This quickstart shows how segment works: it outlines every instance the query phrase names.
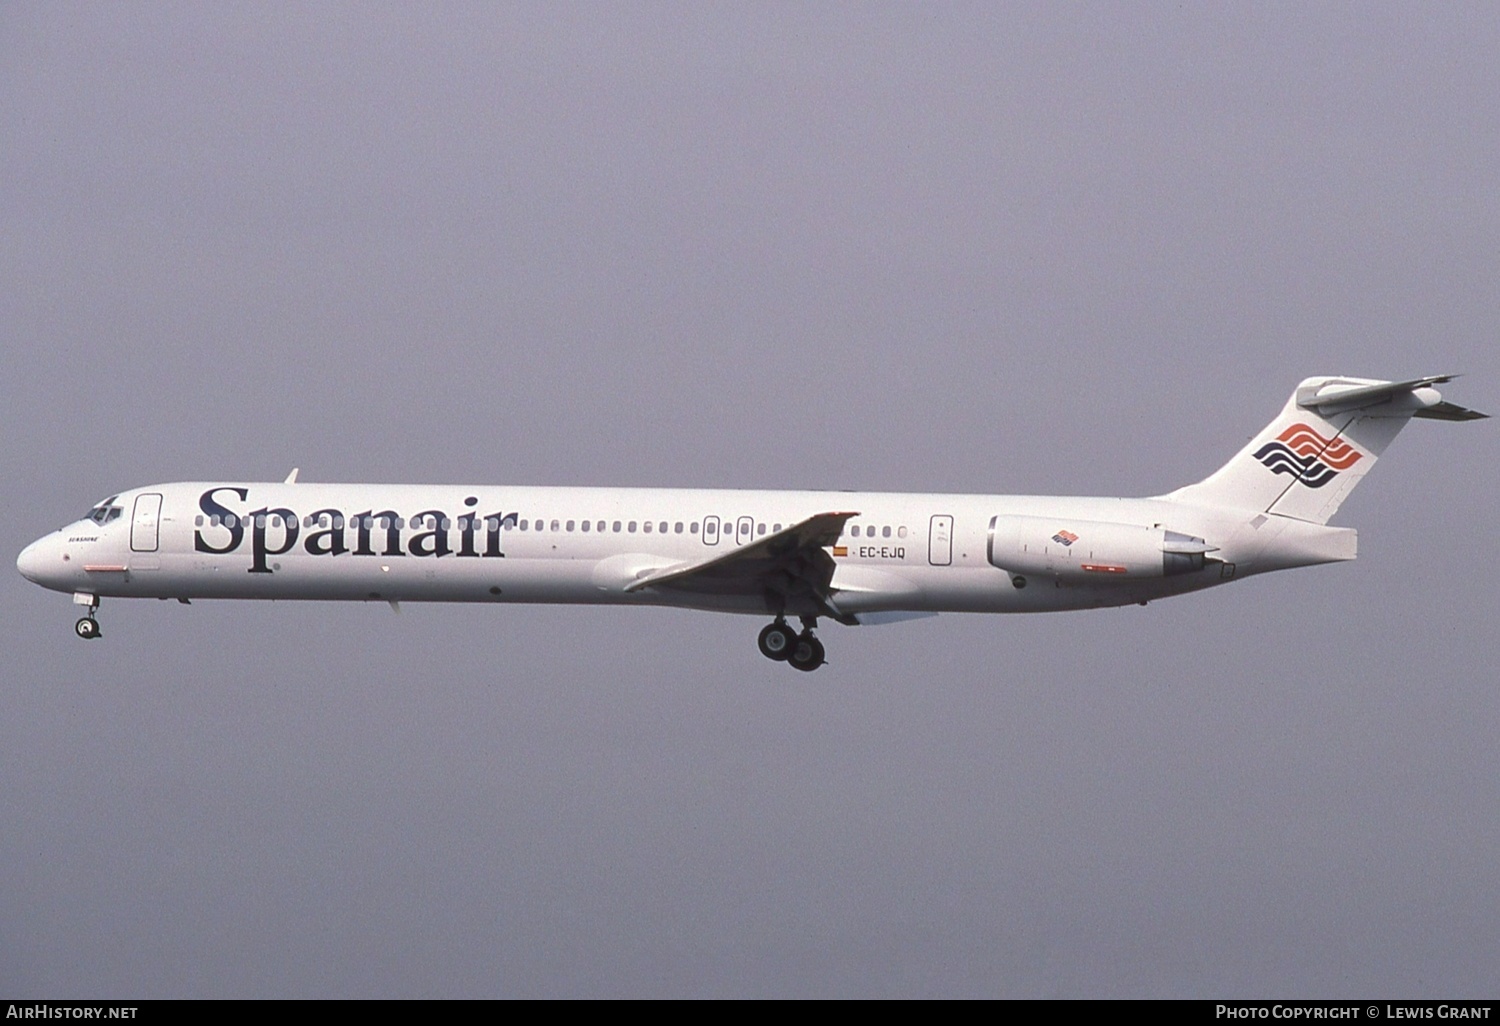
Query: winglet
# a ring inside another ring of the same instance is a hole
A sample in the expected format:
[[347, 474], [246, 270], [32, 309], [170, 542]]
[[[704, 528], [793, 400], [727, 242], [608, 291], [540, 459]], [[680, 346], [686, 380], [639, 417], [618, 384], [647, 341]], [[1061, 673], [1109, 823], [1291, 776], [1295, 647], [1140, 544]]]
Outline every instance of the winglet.
[[283, 482], [286, 484], [296, 484], [297, 479], [300, 468], [296, 468], [294, 467]]

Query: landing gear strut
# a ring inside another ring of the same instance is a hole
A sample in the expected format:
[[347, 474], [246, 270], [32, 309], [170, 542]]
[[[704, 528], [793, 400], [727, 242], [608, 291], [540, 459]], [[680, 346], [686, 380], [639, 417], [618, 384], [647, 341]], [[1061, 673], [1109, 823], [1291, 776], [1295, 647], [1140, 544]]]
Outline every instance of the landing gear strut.
[[794, 668], [807, 673], [823, 665], [825, 660], [825, 648], [813, 633], [816, 623], [815, 617], [802, 617], [803, 631], [799, 634], [794, 632], [781, 616], [760, 632], [758, 643], [761, 653], [772, 660], [788, 662]]

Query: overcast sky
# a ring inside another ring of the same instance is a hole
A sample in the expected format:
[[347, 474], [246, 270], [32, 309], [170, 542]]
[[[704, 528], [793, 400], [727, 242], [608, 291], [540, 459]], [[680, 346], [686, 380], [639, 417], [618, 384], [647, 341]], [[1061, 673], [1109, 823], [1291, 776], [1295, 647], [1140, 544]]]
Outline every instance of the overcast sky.
[[[1207, 475], [1270, 419], [1303, 376], [1468, 373], [1447, 397], [1500, 414], [1500, 9], [1492, 4], [573, 4], [47, 4], [0, 4], [0, 550], [9, 555], [121, 488], [193, 478], [464, 482], [1155, 494]], [[1500, 446], [1494, 424], [1414, 423], [1334, 520], [1361, 529], [1359, 562], [1269, 576], [1144, 608], [823, 630], [831, 665], [804, 677], [759, 656], [752, 618], [657, 610], [280, 603], [105, 601], [103, 641], [79, 643], [68, 598], [0, 573], [0, 992], [13, 996], [1493, 996], [1500, 957], [1500, 649], [1493, 559]]]

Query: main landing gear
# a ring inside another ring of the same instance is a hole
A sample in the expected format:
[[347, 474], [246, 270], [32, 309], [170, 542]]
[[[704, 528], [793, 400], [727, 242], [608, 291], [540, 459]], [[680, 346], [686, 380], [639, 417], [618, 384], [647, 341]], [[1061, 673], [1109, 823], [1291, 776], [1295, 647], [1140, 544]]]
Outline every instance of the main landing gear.
[[811, 616], [802, 618], [803, 630], [799, 635], [779, 616], [774, 622], [768, 625], [759, 634], [758, 645], [762, 654], [775, 661], [784, 661], [800, 671], [810, 672], [825, 664], [825, 650], [823, 644], [812, 634], [817, 622]]

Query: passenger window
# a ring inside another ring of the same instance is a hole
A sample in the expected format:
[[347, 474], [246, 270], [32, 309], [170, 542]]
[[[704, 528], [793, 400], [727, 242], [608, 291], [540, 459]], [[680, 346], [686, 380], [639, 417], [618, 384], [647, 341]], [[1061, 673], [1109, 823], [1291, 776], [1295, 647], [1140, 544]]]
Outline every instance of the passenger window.
[[653, 529], [653, 523], [648, 521], [643, 523], [643, 533], [652, 533]]
[[585, 520], [581, 522], [581, 530], [586, 533], [591, 530], [591, 522]]
[[195, 517], [195, 526], [200, 527], [204, 525], [204, 519], [201, 514]]
[[667, 533], [668, 529], [668, 522], [660, 522], [659, 527], [659, 533]]
[[682, 534], [684, 530], [684, 526], [683, 522], [675, 522], [675, 534]]
[[575, 527], [575, 521], [570, 520], [565, 523], [566, 531], [570, 533], [574, 531]]
[[757, 534], [761, 536], [765, 535], [767, 531], [767, 526], [764, 522], [760, 522], [757, 528]]
[[699, 524], [696, 522], [692, 522], [689, 526], [689, 533], [693, 534], [697, 534], [699, 529]]
[[613, 521], [613, 533], [619, 533], [622, 529], [622, 521]]
[[344, 519], [341, 514], [333, 517], [333, 527], [341, 529], [344, 527]]
[[773, 527], [773, 533], [780, 533], [782, 529], [782, 524], [776, 523]]
[[553, 520], [550, 525], [550, 530], [553, 532], [559, 532], [559, 521]]
[[903, 539], [908, 536], [908, 530], [904, 525], [898, 528], [897, 533], [898, 537]]
[[637, 522], [633, 521], [628, 523], [628, 533], [635, 533], [637, 529]]
[[596, 528], [597, 532], [601, 533], [605, 532], [606, 528], [606, 521], [598, 521]]

